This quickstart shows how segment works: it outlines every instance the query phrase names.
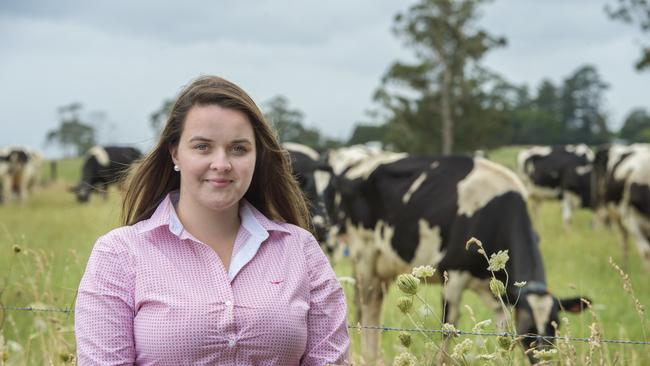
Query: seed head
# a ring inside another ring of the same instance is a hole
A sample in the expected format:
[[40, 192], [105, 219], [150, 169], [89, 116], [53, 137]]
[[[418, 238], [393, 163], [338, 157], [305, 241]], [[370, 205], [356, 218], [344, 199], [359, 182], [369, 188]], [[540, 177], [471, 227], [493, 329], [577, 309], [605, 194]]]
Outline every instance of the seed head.
[[509, 350], [513, 343], [513, 339], [511, 337], [505, 336], [498, 336], [497, 339], [497, 343], [499, 346], [501, 348], [505, 350]]
[[436, 270], [431, 266], [430, 265], [426, 265], [424, 266], [420, 266], [413, 268], [412, 273], [412, 275], [419, 278], [423, 278], [432, 277], [435, 273]]
[[465, 338], [463, 341], [455, 346], [452, 354], [451, 357], [458, 360], [462, 360], [466, 353], [467, 353], [472, 349], [473, 343], [469, 338]]
[[404, 314], [408, 314], [412, 308], [413, 304], [413, 301], [411, 297], [402, 296], [398, 298], [397, 302], [397, 306], [402, 313]]
[[408, 352], [404, 352], [395, 357], [393, 364], [395, 366], [413, 366], [417, 365], [417, 360], [415, 356]]
[[493, 253], [488, 261], [489, 265], [488, 270], [491, 271], [498, 271], [503, 270], [506, 266], [507, 261], [509, 260], [508, 252], [507, 250], [503, 251], [504, 250], [496, 252], [498, 253]]
[[402, 274], [397, 277], [396, 283], [399, 289], [404, 293], [410, 295], [414, 295], [417, 293], [419, 285], [419, 279], [414, 276], [410, 274]]
[[453, 324], [448, 323], [444, 323], [442, 326], [442, 330], [444, 334], [448, 334], [447, 335], [456, 337], [459, 336], [459, 332], [455, 327]]
[[557, 353], [557, 349], [551, 348], [553, 349], [541, 350], [533, 350], [533, 357], [539, 360], [544, 360], [549, 361], [553, 359], [553, 358]]
[[472, 245], [476, 245], [479, 248], [483, 248], [481, 241], [480, 241], [474, 237], [471, 237], [466, 243], [466, 250], [470, 250], [469, 249]]
[[501, 281], [493, 277], [490, 281], [489, 286], [490, 290], [495, 296], [500, 297], [504, 295], [505, 295], [506, 291], [505, 286]]
[[490, 319], [486, 319], [475, 324], [473, 328], [473, 332], [481, 332], [486, 329], [486, 328], [492, 324], [492, 320]]
[[497, 358], [497, 354], [496, 353], [492, 353], [490, 354], [481, 354], [477, 355], [477, 357], [479, 360], [488, 361], [492, 361], [496, 359]]
[[411, 337], [410, 333], [402, 331], [401, 331], [398, 336], [400, 342], [403, 346], [408, 348], [411, 344]]
[[22, 249], [20, 246], [16, 245], [14, 245], [13, 248], [14, 253], [18, 254], [19, 253], [23, 250]]

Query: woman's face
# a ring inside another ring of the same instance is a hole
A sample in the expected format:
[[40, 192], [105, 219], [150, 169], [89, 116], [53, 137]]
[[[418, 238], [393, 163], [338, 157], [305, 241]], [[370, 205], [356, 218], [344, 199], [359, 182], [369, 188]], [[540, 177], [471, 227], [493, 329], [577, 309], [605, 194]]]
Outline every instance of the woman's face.
[[178, 145], [171, 149], [172, 160], [180, 169], [180, 202], [196, 207], [202, 207], [217, 211], [223, 211], [236, 206], [248, 189], [251, 183], [256, 161], [255, 137], [252, 125], [245, 114], [237, 110], [224, 108], [217, 105], [193, 106], [187, 115]]

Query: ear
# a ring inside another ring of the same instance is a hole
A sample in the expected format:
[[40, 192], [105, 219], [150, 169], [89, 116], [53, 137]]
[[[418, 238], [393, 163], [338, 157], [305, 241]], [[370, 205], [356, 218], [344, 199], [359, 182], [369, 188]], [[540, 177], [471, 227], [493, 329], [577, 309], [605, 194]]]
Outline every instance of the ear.
[[177, 164], [177, 159], [178, 145], [169, 145], [168, 149], [172, 160], [174, 164]]
[[576, 298], [559, 299], [558, 304], [561, 310], [573, 313], [579, 313], [586, 309], [588, 305], [590, 306], [592, 302], [589, 298], [583, 297], [574, 297]]

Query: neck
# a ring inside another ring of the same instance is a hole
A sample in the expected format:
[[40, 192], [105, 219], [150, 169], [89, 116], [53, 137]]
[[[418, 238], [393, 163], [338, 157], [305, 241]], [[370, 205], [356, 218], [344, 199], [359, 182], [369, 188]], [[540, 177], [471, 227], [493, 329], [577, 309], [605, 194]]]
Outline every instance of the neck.
[[192, 234], [195, 238], [208, 245], [218, 251], [221, 249], [231, 249], [233, 245], [240, 225], [239, 208], [238, 204], [220, 211], [215, 211], [200, 205], [188, 198], [183, 199], [181, 195], [176, 209], [178, 217], [185, 230]]

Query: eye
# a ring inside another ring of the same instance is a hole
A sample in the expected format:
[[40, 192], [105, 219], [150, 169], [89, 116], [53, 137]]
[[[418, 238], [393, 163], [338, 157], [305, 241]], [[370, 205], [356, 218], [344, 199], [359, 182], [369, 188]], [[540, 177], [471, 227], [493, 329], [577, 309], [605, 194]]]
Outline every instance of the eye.
[[204, 151], [208, 150], [209, 147], [208, 144], [204, 143], [198, 143], [200, 144], [196, 144], [194, 147], [195, 150]]
[[245, 146], [241, 144], [234, 144], [232, 148], [233, 153], [234, 153], [237, 155], [242, 155], [248, 152], [248, 148]]

